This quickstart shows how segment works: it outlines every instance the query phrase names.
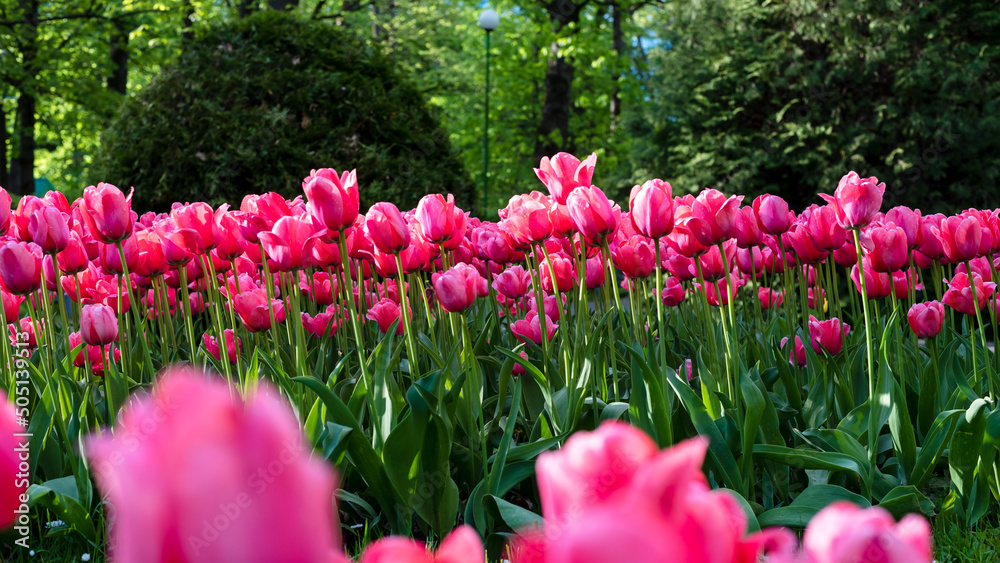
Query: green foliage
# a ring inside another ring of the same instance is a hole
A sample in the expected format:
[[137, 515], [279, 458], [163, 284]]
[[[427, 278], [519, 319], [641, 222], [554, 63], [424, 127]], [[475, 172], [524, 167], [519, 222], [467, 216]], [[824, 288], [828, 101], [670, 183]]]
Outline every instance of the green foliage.
[[628, 123], [633, 135], [649, 140], [633, 150], [638, 176], [661, 175], [687, 191], [709, 186], [735, 193], [758, 194], [766, 191], [783, 195], [798, 209], [816, 193], [833, 190], [841, 176], [851, 169], [887, 181], [886, 208], [903, 203], [929, 211], [950, 211], [969, 206], [991, 207], [1000, 168], [1000, 120], [997, 113], [1000, 15], [992, 1], [953, 2], [946, 0], [829, 3], [814, 0], [762, 3], [744, 0], [711, 0], [695, 3], [677, 2], [659, 14], [662, 44], [652, 57], [651, 99], [643, 114]]
[[290, 196], [300, 190], [303, 170], [324, 167], [357, 168], [364, 202], [391, 200], [402, 207], [413, 204], [426, 192], [453, 192], [460, 201], [467, 200], [471, 184], [451, 150], [446, 136], [411, 84], [394, 71], [390, 60], [326, 23], [305, 22], [288, 15], [267, 12], [207, 30], [186, 48], [181, 57], [136, 98], [128, 101], [105, 134], [90, 178], [136, 188], [136, 208], [165, 210], [173, 201], [239, 202], [244, 194], [274, 191]]

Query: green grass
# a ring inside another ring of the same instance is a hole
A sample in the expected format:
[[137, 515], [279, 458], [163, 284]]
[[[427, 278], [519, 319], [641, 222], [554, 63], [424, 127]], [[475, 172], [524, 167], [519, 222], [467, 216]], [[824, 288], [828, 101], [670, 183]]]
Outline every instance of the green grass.
[[1000, 529], [996, 517], [987, 517], [972, 530], [962, 530], [958, 525], [941, 518], [936, 519], [933, 523], [934, 538], [938, 563], [990, 563], [1000, 560]]

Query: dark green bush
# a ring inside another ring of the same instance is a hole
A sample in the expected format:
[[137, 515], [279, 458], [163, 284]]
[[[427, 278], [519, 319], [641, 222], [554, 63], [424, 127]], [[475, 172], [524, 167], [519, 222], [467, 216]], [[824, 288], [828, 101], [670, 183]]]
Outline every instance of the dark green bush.
[[204, 30], [173, 65], [139, 95], [129, 100], [106, 132], [91, 177], [135, 190], [135, 209], [165, 210], [175, 201], [240, 202], [244, 194], [276, 191], [289, 196], [301, 192], [301, 181], [314, 167], [357, 168], [363, 209], [374, 201], [389, 200], [402, 207], [412, 205], [426, 192], [452, 192], [463, 204], [472, 201], [472, 184], [448, 142], [447, 135], [426, 107], [418, 91], [393, 69], [391, 61], [332, 26], [270, 11], [220, 27]]

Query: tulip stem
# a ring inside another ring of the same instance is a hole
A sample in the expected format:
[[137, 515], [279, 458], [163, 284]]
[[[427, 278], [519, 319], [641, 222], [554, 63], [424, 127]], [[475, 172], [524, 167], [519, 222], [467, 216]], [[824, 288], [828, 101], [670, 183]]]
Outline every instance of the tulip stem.
[[[341, 229], [337, 240], [341, 255], [341, 263], [345, 278], [345, 290], [347, 297], [347, 302], [355, 343], [356, 352], [358, 356], [363, 381], [366, 391], [365, 395], [372, 417], [376, 416], [371, 390], [371, 382], [366, 361], [363, 342], [354, 301], [349, 258], [346, 243], [346, 232]], [[380, 444], [385, 439], [379, 436], [381, 432], [379, 423], [372, 424], [373, 432], [373, 441]]]
[[186, 332], [189, 345], [189, 360], [196, 365], [195, 356], [196, 351], [194, 335], [192, 315], [187, 276], [187, 264], [178, 267], [178, 271], [180, 276], [182, 295], [182, 305], [185, 322]]
[[[972, 297], [972, 303], [979, 328], [981, 341], [984, 349], [984, 353], [988, 353], [984, 324], [982, 320], [973, 271], [969, 260], [965, 260], [965, 264]], [[975, 349], [976, 347], [975, 328], [970, 328], [970, 346], [972, 350], [973, 363], [974, 367], [974, 377], [978, 377], [978, 371], [976, 361]], [[986, 375], [988, 392], [991, 397], [995, 397], [994, 383], [992, 374], [988, 370]], [[987, 366], [991, 365], [990, 361], [986, 361]]]
[[865, 338], [868, 373], [869, 402], [868, 425], [868, 439], [870, 468], [869, 483], [874, 483], [874, 477], [877, 470], [877, 435], [878, 431], [875, 413], [875, 406], [877, 399], [875, 395], [875, 376], [872, 346], [872, 342], [863, 259], [863, 253], [859, 236], [859, 229], [852, 229], [858, 260], [858, 267], [865, 328]]
[[662, 448], [673, 444], [672, 435], [672, 391], [667, 382], [667, 373], [668, 367], [666, 361], [666, 334], [664, 321], [662, 296], [663, 286], [661, 261], [660, 238], [656, 237], [654, 241], [655, 253], [655, 292], [654, 299], [656, 304], [657, 322], [657, 336], [661, 375], [663, 379], [660, 383], [664, 391], [663, 395], [664, 403], [667, 436], [661, 437], [660, 444]]
[[403, 278], [404, 274], [402, 261], [400, 252], [396, 252], [394, 256], [397, 268], [396, 282], [401, 306], [401, 316], [405, 334], [409, 364], [411, 382], [415, 382], [421, 378], [417, 356], [417, 350], [413, 335], [410, 319], [410, 307], [406, 290], [406, 284]]
[[[55, 274], [55, 279], [59, 304], [59, 309], [62, 325], [62, 331], [65, 338], [66, 348], [65, 356], [69, 358], [71, 352], [71, 348], [69, 340], [70, 329], [65, 306], [65, 299], [61, 281], [62, 279], [62, 274], [57, 262], [55, 253], [51, 256]], [[69, 365], [68, 363], [66, 373], [69, 373]]]
[[[152, 374], [153, 366], [150, 352], [147, 341], [147, 337], [144, 320], [138, 311], [138, 306], [132, 291], [131, 280], [122, 243], [120, 240], [116, 244], [121, 264], [122, 270], [130, 305], [130, 309], [139, 333], [137, 337], [144, 354], [146, 365], [143, 371]], [[141, 373], [139, 381], [145, 381]], [[120, 296], [121, 288], [118, 287], [118, 292]]]
[[[621, 324], [621, 329], [627, 334], [628, 328], [628, 324], [625, 317], [619, 294], [616, 274], [613, 264], [610, 251], [607, 240], [601, 240], [601, 247], [605, 264], [608, 270], [609, 277], [605, 285], [614, 298], [615, 305], [618, 311], [619, 321]], [[613, 379], [613, 390], [616, 401], [619, 400], [618, 377], [617, 370], [614, 370]], [[612, 334], [610, 340], [611, 352], [613, 360], [615, 359], [614, 339]]]
[[46, 344], [48, 355], [53, 359], [52, 364], [57, 363], [54, 361], [55, 355], [55, 340], [52, 335], [54, 321], [49, 300], [49, 294], [45, 272], [44, 266], [41, 270], [41, 287], [39, 293], [41, 300], [47, 326], [44, 335], [40, 333], [36, 330], [36, 340], [40, 347], [42, 338]]

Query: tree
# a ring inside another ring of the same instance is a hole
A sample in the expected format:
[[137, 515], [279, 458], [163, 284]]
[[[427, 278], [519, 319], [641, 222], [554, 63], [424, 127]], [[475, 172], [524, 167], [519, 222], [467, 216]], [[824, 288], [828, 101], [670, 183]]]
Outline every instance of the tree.
[[314, 168], [333, 167], [339, 170], [357, 168], [363, 205], [386, 199], [402, 206], [415, 205], [421, 195], [431, 192], [451, 192], [462, 205], [471, 201], [471, 185], [440, 127], [410, 82], [394, 70], [391, 60], [326, 22], [311, 22], [270, 9], [220, 26], [202, 29], [176, 62], [163, 69], [160, 77], [126, 103], [104, 135], [90, 180], [137, 187], [133, 202], [139, 209], [167, 210], [174, 201], [240, 202], [245, 194], [277, 191], [290, 197], [301, 192], [301, 180]]
[[762, 3], [746, 0], [715, 0], [692, 5], [678, 1], [657, 15], [660, 46], [651, 57], [650, 104], [628, 124], [631, 135], [650, 142], [633, 146], [632, 159], [639, 176], [659, 171], [678, 188], [691, 191], [706, 186], [752, 195], [766, 191], [783, 195], [798, 209], [815, 200], [816, 191], [830, 192], [849, 169], [887, 182], [886, 208], [899, 204], [949, 211], [971, 205], [991, 207], [1000, 168], [1000, 118], [995, 110], [1000, 88], [1000, 9], [991, 1], [957, 3], [944, 0], [875, 3], [847, 1], [829, 2]]

